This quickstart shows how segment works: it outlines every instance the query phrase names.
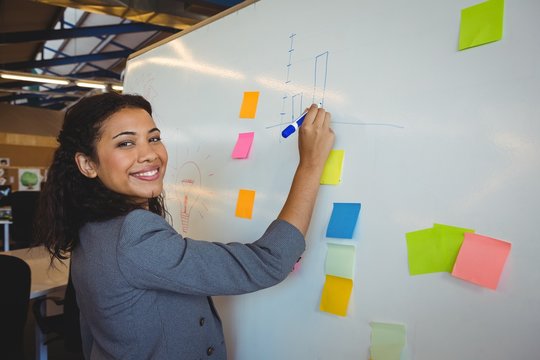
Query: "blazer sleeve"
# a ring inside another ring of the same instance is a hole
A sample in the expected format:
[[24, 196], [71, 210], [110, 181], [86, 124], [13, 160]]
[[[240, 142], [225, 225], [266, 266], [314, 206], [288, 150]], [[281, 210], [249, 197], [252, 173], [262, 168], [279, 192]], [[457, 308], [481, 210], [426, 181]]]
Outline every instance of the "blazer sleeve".
[[251, 292], [272, 286], [282, 281], [289, 274], [305, 248], [305, 239], [297, 228], [283, 220], [276, 220], [272, 222], [262, 237], [253, 243], [245, 244], [235, 242], [227, 244], [189, 239], [181, 236], [160, 216], [144, 210], [136, 210], [127, 215], [121, 229], [117, 252], [118, 262], [120, 269], [127, 281], [137, 288], [146, 289], [167, 290], [185, 294], [210, 296], [239, 294]]

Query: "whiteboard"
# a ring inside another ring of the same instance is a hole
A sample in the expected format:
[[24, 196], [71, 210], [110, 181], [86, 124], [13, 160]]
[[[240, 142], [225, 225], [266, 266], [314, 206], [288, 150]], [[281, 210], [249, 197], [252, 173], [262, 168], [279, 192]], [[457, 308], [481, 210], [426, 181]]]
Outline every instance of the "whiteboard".
[[[300, 269], [278, 286], [251, 294], [216, 299], [224, 325], [230, 359], [368, 359], [372, 321], [406, 324], [407, 332], [406, 358], [420, 360], [491, 359], [537, 359], [540, 353], [540, 241], [538, 235], [538, 205], [540, 201], [540, 44], [538, 40], [540, 4], [537, 0], [506, 0], [503, 40], [464, 51], [457, 51], [461, 9], [476, 4], [477, 0], [389, 0], [313, 1], [261, 0], [133, 58], [127, 64], [125, 91], [142, 94], [151, 101], [170, 156], [166, 182], [167, 203], [177, 230], [187, 237], [224, 242], [250, 242], [258, 238], [282, 208], [298, 158], [296, 136], [285, 140], [279, 136], [283, 126], [308, 104], [321, 100], [333, 115], [336, 147], [345, 151], [341, 185], [321, 186]], [[435, 222], [475, 229], [477, 233], [512, 242], [512, 248], [496, 292], [441, 273], [409, 276], [405, 233], [431, 227]], [[355, 280], [346, 318], [318, 311], [324, 281], [327, 244], [336, 241], [324, 235], [335, 202], [361, 202], [362, 208], [354, 239], [341, 242], [356, 245]], [[252, 220], [235, 217], [236, 199], [240, 189], [256, 190]], [[253, 147], [247, 160], [230, 158], [239, 133], [255, 131]], [[244, 91], [260, 91], [256, 119], [238, 118]], [[187, 191], [181, 183], [185, 178], [195, 181]]]

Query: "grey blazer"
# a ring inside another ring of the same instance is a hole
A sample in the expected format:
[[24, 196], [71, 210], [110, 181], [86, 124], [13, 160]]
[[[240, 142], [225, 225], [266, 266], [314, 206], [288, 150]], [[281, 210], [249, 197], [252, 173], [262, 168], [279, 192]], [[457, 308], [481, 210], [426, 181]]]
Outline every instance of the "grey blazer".
[[89, 223], [80, 230], [80, 243], [72, 253], [72, 275], [80, 312], [84, 354], [86, 359], [227, 359], [221, 322], [209, 296], [248, 293], [277, 284], [289, 274], [305, 247], [304, 237], [293, 225], [281, 220], [274, 220], [260, 239], [250, 244], [233, 243], [225, 244], [183, 238], [162, 218], [148, 211], [136, 210], [127, 215], [103, 222]]

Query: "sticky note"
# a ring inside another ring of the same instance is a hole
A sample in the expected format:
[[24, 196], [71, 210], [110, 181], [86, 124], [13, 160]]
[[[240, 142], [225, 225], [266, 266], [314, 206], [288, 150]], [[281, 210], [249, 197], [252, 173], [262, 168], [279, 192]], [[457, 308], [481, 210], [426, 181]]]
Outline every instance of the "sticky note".
[[452, 272], [456, 259], [464, 239], [465, 233], [472, 233], [476, 230], [441, 224], [435, 224], [433, 226], [437, 240], [439, 243], [439, 249], [446, 255], [441, 260], [441, 265], [445, 269], [442, 271]]
[[321, 297], [320, 310], [326, 312], [341, 316], [346, 316], [349, 301], [352, 290], [353, 282], [351, 279], [337, 277], [330, 275], [326, 275], [326, 278]]
[[374, 322], [370, 323], [371, 329], [371, 360], [400, 360], [403, 349], [406, 343], [406, 329], [404, 325], [400, 324], [394, 324]]
[[465, 232], [474, 232], [474, 230], [439, 224], [435, 224], [433, 228], [425, 229], [406, 233], [406, 238], [408, 254], [409, 271], [410, 275], [414, 275], [438, 272], [451, 272], [464, 237]]
[[361, 203], [334, 203], [333, 209], [325, 237], [352, 239], [358, 218], [361, 206]]
[[503, 34], [504, 0], [490, 0], [461, 10], [461, 19], [459, 39], [459, 50], [463, 50], [469, 48], [500, 40]]
[[240, 111], [239, 118], [248, 118], [252, 119], [255, 118], [256, 114], [259, 96], [259, 91], [255, 92], [244, 92], [243, 99]]
[[240, 189], [239, 191], [236, 208], [236, 216], [238, 217], [251, 219], [253, 210], [254, 201], [256, 192], [253, 190]]
[[481, 286], [495, 290], [496, 289], [507, 258], [511, 249], [511, 243], [477, 234], [466, 233], [462, 246], [457, 258], [452, 274], [454, 276]]
[[238, 138], [232, 154], [232, 158], [239, 159], [244, 159], [248, 158], [253, 141], [254, 137], [254, 132], [249, 132], [245, 133], [239, 133]]
[[344, 278], [354, 279], [355, 250], [355, 246], [351, 245], [344, 245], [328, 243], [327, 246], [328, 246], [325, 265], [325, 271], [326, 275], [331, 275]]
[[344, 150], [331, 150], [331, 151], [327, 160], [324, 167], [323, 173], [321, 177], [320, 184], [333, 184], [331, 185], [340, 184], [341, 180], [342, 169], [344, 156]]

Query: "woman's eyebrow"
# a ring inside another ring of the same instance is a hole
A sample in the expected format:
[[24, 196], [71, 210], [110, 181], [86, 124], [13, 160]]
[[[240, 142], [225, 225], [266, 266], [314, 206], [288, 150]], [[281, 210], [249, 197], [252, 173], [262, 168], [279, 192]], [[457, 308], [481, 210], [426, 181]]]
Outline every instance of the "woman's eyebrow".
[[[125, 135], [136, 135], [136, 132], [132, 131], [123, 131], [112, 137], [112, 139], [114, 139], [120, 136]], [[149, 130], [148, 133], [151, 133], [156, 131], [158, 132], [162, 132], [157, 128], [153, 128]]]
[[114, 139], [120, 136], [125, 135], [136, 135], [136, 132], [132, 131], [123, 131], [125, 132], [121, 132], [111, 138]]

